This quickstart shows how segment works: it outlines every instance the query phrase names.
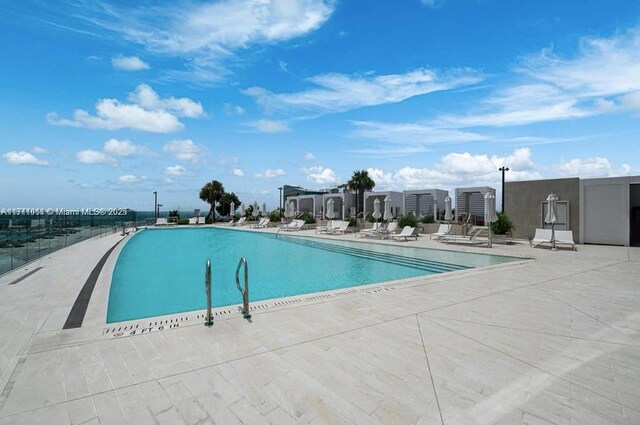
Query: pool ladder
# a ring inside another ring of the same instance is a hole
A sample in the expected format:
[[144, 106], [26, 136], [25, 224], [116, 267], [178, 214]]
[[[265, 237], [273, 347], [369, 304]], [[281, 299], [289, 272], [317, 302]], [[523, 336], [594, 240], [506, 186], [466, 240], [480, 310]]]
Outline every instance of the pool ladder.
[[[247, 261], [245, 257], [241, 257], [236, 270], [236, 286], [242, 296], [243, 302], [243, 306], [241, 310], [244, 319], [250, 319], [251, 315], [249, 311], [249, 297], [248, 274], [248, 268]], [[240, 270], [243, 265], [244, 267], [244, 290], [240, 285], [240, 277], [239, 279]]]
[[213, 319], [211, 311], [211, 262], [208, 258], [206, 262], [205, 277], [205, 287], [207, 302], [207, 309], [206, 318], [204, 324], [206, 326], [213, 326]]
[[[236, 272], [236, 286], [242, 295], [243, 305], [240, 309], [245, 319], [251, 319], [249, 304], [248, 268], [246, 257], [242, 257], [239, 262]], [[205, 272], [205, 289], [207, 301], [207, 311], [204, 326], [213, 326], [213, 317], [211, 312], [212, 304], [211, 297], [212, 299], [211, 280], [211, 261], [207, 258]], [[239, 277], [241, 266], [244, 266], [244, 289], [240, 285], [240, 279]]]

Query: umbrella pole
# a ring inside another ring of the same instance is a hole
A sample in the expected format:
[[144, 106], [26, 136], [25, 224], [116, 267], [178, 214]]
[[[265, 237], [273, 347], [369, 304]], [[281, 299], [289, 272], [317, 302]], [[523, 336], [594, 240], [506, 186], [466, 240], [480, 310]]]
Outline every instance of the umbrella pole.
[[492, 248], [492, 235], [491, 226], [491, 222], [489, 222], [488, 230], [489, 230], [488, 244], [488, 248]]
[[552, 233], [551, 242], [552, 246], [551, 250], [553, 251], [557, 251], [558, 249], [556, 244], [555, 235], [555, 223], [551, 223], [552, 227]]

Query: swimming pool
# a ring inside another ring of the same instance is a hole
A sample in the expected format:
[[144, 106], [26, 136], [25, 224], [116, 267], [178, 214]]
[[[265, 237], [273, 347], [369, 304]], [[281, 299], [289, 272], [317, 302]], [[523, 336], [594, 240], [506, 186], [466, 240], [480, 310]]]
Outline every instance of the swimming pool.
[[201, 309], [205, 308], [204, 275], [206, 258], [211, 259], [213, 304], [216, 307], [242, 303], [235, 285], [235, 271], [240, 257], [246, 257], [249, 267], [250, 298], [252, 302], [262, 300], [428, 275], [514, 260], [514, 258], [344, 241], [327, 242], [317, 239], [220, 228], [176, 228], [172, 229], [148, 229], [135, 234], [122, 249], [115, 265], [110, 289], [107, 322], [110, 323]]

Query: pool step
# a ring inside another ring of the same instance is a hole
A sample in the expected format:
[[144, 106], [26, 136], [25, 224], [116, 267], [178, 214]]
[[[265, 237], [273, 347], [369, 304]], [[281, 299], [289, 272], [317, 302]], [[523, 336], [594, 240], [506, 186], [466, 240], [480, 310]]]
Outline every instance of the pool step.
[[398, 265], [415, 268], [434, 273], [439, 273], [467, 269], [470, 267], [424, 259], [408, 257], [399, 255], [372, 251], [317, 241], [299, 238], [287, 237], [286, 241], [292, 243], [344, 254], [388, 263]]

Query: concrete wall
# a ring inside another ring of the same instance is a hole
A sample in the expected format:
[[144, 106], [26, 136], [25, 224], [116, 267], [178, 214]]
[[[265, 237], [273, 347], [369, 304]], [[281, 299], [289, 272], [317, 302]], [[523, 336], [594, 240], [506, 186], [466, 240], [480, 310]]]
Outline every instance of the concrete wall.
[[631, 204], [636, 199], [631, 199], [630, 192], [630, 186], [640, 183], [640, 176], [629, 176], [627, 177], [619, 177], [596, 179], [586, 179], [580, 181], [581, 213], [581, 236], [583, 243], [618, 245], [628, 246], [630, 242], [630, 227]]
[[573, 233], [575, 243], [581, 243], [580, 236], [580, 182], [578, 178], [569, 178], [565, 179], [557, 179], [530, 181], [505, 182], [505, 203], [504, 210], [513, 223], [515, 227], [512, 233], [515, 238], [532, 238], [536, 228], [541, 228], [543, 221], [541, 204], [551, 192], [557, 194], [560, 201], [569, 201], [569, 226]]

